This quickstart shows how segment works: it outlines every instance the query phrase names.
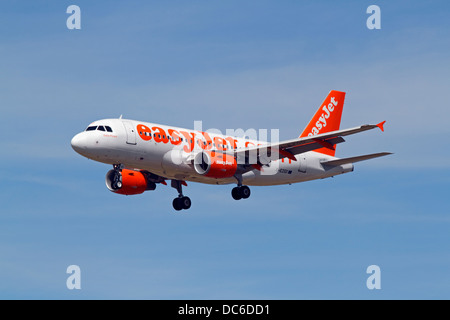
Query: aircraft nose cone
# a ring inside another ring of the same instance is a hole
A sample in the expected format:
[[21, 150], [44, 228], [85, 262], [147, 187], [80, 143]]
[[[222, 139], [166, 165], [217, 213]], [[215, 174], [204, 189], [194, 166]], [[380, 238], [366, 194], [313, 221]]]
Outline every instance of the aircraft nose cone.
[[84, 149], [86, 148], [86, 145], [85, 140], [82, 133], [79, 133], [73, 137], [71, 141], [71, 145], [74, 150], [79, 153]]

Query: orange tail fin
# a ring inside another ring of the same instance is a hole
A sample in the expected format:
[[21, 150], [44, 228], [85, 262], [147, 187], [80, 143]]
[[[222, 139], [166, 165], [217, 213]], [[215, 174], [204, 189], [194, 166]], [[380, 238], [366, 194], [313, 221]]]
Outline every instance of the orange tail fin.
[[[332, 90], [328, 95], [315, 114], [300, 136], [301, 137], [312, 136], [333, 131], [339, 130], [344, 102], [345, 98], [345, 92], [343, 92]], [[314, 151], [333, 156], [335, 155], [335, 144], [332, 149], [328, 148], [321, 148]]]

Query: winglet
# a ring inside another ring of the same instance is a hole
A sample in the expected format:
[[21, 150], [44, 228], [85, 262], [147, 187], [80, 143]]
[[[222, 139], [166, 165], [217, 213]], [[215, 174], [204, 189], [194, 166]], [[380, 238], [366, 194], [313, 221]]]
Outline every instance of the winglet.
[[380, 130], [384, 132], [384, 125], [386, 121], [382, 121], [384, 122], [380, 122], [380, 123], [375, 126], [377, 126], [381, 129]]

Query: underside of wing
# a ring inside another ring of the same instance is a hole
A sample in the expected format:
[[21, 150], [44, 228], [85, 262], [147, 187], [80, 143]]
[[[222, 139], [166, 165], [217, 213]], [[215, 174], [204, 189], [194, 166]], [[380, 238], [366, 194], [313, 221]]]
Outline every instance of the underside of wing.
[[[260, 155], [270, 155], [271, 159], [285, 158], [286, 157], [295, 161], [296, 160], [295, 155], [322, 148], [328, 148], [334, 151], [334, 146], [339, 143], [346, 142], [342, 137], [373, 129], [377, 127], [384, 131], [383, 127], [384, 122], [380, 123], [375, 125], [363, 125], [358, 127], [330, 132], [322, 134], [304, 137], [276, 143], [271, 143], [266, 145], [254, 146], [236, 151], [235, 153], [238, 159], [244, 159], [247, 161], [250, 159], [261, 159]], [[253, 164], [251, 160], [249, 164]]]

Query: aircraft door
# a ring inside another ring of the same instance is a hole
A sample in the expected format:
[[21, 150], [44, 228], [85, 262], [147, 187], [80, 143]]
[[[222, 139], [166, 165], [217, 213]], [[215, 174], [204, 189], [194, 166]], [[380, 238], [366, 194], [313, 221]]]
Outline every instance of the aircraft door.
[[136, 130], [133, 125], [130, 121], [122, 121], [123, 125], [124, 125], [127, 137], [127, 139], [126, 143], [129, 144], [136, 145]]
[[307, 163], [305, 155], [301, 154], [300, 153], [298, 160], [299, 165], [298, 170], [299, 173], [306, 173], [307, 165]]

